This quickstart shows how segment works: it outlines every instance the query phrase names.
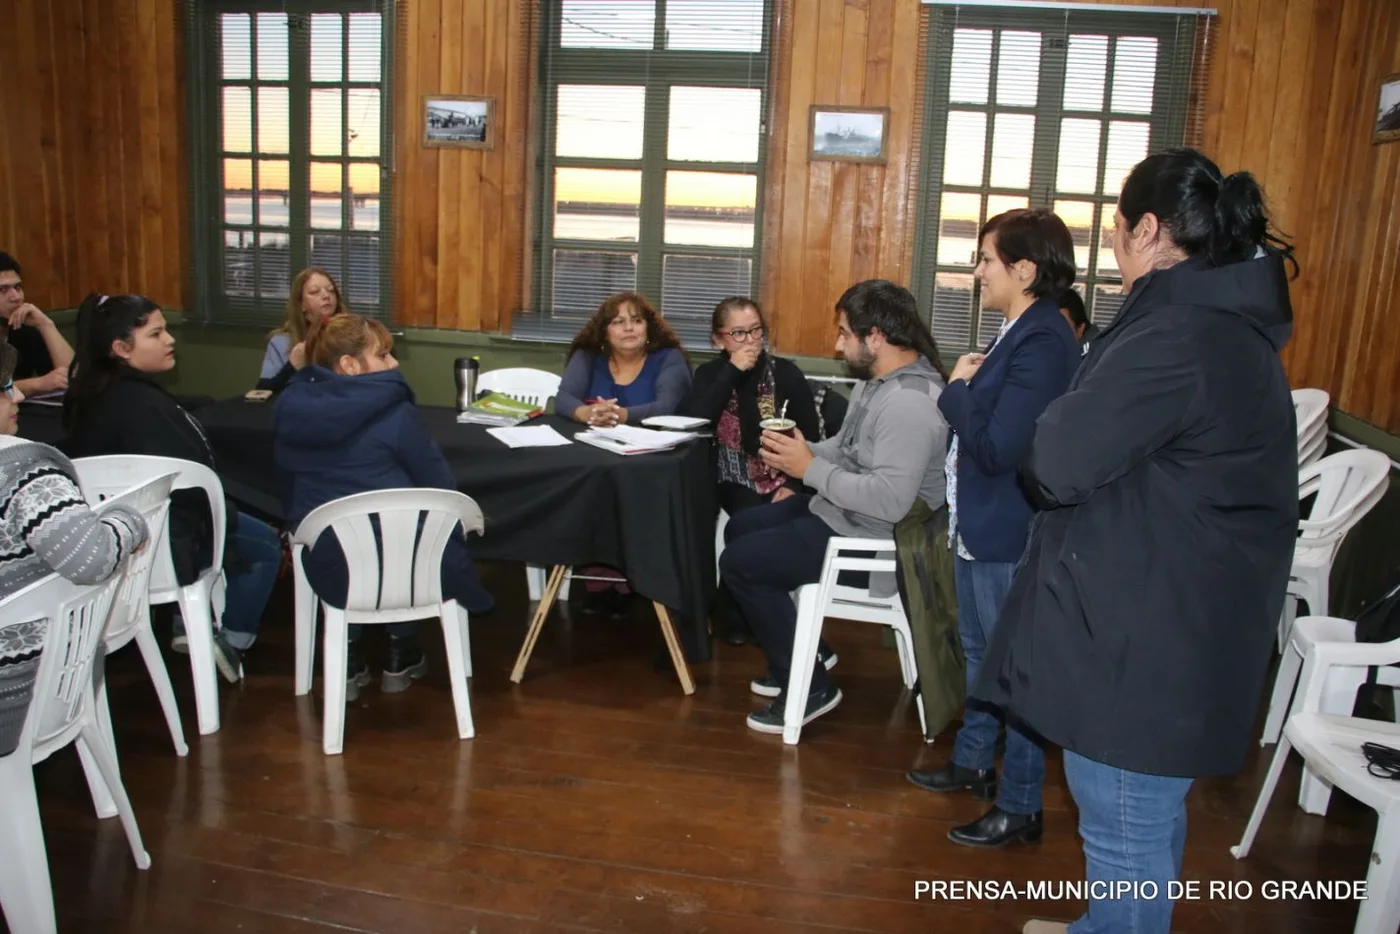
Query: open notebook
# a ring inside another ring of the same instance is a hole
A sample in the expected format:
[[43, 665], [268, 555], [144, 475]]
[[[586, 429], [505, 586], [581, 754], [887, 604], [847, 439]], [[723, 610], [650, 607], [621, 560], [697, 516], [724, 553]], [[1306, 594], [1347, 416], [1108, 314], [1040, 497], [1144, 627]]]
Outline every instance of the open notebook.
[[696, 433], [679, 431], [660, 431], [624, 425], [611, 428], [597, 428], [574, 435], [575, 440], [623, 455], [629, 455], [668, 450], [698, 437]]

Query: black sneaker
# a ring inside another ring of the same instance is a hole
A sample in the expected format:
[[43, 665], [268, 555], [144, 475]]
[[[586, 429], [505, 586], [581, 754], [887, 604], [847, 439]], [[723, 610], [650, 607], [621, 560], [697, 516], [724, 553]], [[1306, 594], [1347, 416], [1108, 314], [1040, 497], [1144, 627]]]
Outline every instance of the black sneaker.
[[347, 652], [347, 674], [346, 703], [358, 700], [361, 688], [367, 685], [371, 679], [369, 667], [360, 654], [356, 643], [350, 643]]
[[398, 693], [407, 690], [411, 685], [412, 680], [419, 679], [425, 676], [427, 669], [426, 657], [415, 638], [396, 639], [391, 637], [389, 655], [382, 675], [381, 688], [384, 693]]
[[[751, 692], [756, 695], [766, 697], [777, 697], [785, 687], [770, 675], [752, 680], [750, 686]], [[838, 656], [824, 643], [819, 644], [818, 659], [828, 671], [834, 667], [838, 660]]]
[[[748, 715], [747, 727], [760, 733], [777, 734], [783, 733], [785, 697], [780, 696], [761, 711]], [[842, 701], [842, 692], [832, 684], [824, 691], [811, 694], [808, 698], [803, 723], [805, 725], [834, 709]]]
[[229, 644], [222, 630], [215, 630], [213, 634], [213, 654], [217, 670], [230, 684], [236, 684], [243, 678], [242, 661], [242, 654], [240, 650]]

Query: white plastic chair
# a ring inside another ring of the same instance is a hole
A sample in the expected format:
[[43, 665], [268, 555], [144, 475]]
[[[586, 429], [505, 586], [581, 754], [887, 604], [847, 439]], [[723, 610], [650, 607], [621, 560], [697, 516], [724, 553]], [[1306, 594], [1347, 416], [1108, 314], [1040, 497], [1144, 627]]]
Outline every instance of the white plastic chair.
[[0, 761], [0, 844], [8, 854], [0, 878], [0, 901], [8, 927], [15, 934], [52, 934], [57, 930], [47, 857], [32, 767], [73, 742], [98, 774], [88, 774], [98, 812], [118, 813], [138, 869], [148, 869], [151, 863], [121, 779], [114, 751], [109, 747], [98, 722], [93, 686], [93, 666], [114, 596], [126, 568], [101, 585], [77, 585], [55, 574], [28, 586], [0, 603], [0, 619], [7, 623], [45, 619], [46, 631], [30, 707], [15, 751]]
[[522, 367], [498, 369], [484, 372], [478, 377], [477, 392], [498, 392], [523, 402], [543, 407], [557, 395], [561, 381], [561, 376], [543, 370]]
[[1327, 419], [1330, 397], [1325, 391], [1318, 389], [1299, 389], [1292, 392], [1295, 409], [1299, 463], [1300, 468], [1315, 462], [1325, 452], [1327, 436]]
[[[293, 565], [299, 588], [304, 580], [301, 557], [328, 529], [337, 536], [348, 565], [348, 591], [344, 610], [322, 603], [325, 625], [323, 649], [324, 680], [323, 751], [330, 756], [343, 752], [349, 624], [391, 623], [438, 616], [442, 623], [459, 736], [464, 739], [475, 736], [467, 680], [471, 673], [468, 613], [454, 600], [443, 596], [441, 559], [450, 535], [460, 525], [466, 533], [480, 533], [484, 526], [482, 513], [473, 499], [457, 491], [411, 488], [372, 491], [340, 498], [315, 509], [304, 518], [292, 537], [296, 556]], [[296, 647], [297, 683], [309, 685], [315, 634], [315, 612], [297, 619]], [[378, 518], [383, 555], [370, 519]]]
[[1310, 513], [1301, 518], [1284, 609], [1279, 625], [1278, 644], [1280, 652], [1285, 652], [1299, 600], [1306, 604], [1308, 615], [1327, 615], [1330, 610], [1329, 578], [1334, 560], [1346, 535], [1383, 497], [1388, 485], [1390, 461], [1384, 454], [1373, 450], [1356, 449], [1334, 453], [1299, 470], [1299, 501], [1313, 497]]
[[724, 532], [730, 518], [729, 514], [725, 510], [720, 509], [716, 523], [715, 548], [716, 582], [720, 579], [719, 563], [725, 544]]
[[[103, 651], [109, 655], [135, 641], [140, 651], [163, 710], [177, 755], [189, 755], [178, 707], [167, 669], [151, 625], [149, 606], [150, 579], [156, 555], [164, 539], [171, 492], [177, 474], [171, 472], [125, 492], [104, 500], [100, 507], [103, 512], [115, 505], [125, 506], [141, 514], [148, 527], [150, 538], [142, 550], [131, 556], [114, 599], [104, 635]], [[116, 750], [104, 680], [98, 687], [96, 698], [98, 719], [111, 749]]]
[[[1318, 645], [1331, 643], [1353, 645], [1359, 654], [1373, 653], [1379, 660], [1400, 649], [1398, 643], [1356, 643], [1356, 622], [1327, 616], [1308, 616], [1297, 619], [1293, 626], [1289, 647], [1281, 661], [1266, 722], [1262, 746], [1277, 741], [1286, 715], [1309, 690], [1310, 685], [1298, 681], [1299, 669]], [[1325, 714], [1348, 716], [1354, 707], [1357, 691], [1367, 679], [1369, 667], [1333, 667], [1325, 673], [1326, 682], [1322, 688], [1319, 710]], [[1310, 767], [1305, 766], [1299, 793], [1299, 804], [1308, 814], [1325, 814], [1330, 798], [1331, 786], [1321, 782]], [[1400, 687], [1400, 670], [1378, 660], [1377, 684], [1391, 688]]]
[[149, 605], [178, 603], [187, 637], [200, 734], [207, 735], [218, 731], [220, 723], [218, 688], [213, 651], [213, 630], [222, 613], [224, 589], [223, 570], [226, 519], [223, 487], [217, 475], [204, 465], [180, 459], [142, 455], [107, 455], [73, 460], [84, 495], [93, 503], [171, 472], [178, 473], [172, 489], [203, 489], [208, 497], [212, 518], [212, 561], [195, 582], [181, 587], [175, 577], [168, 532], [161, 538], [151, 572]]
[[1302, 679], [1305, 689], [1288, 721], [1240, 843], [1230, 850], [1240, 860], [1248, 856], [1291, 749], [1297, 749], [1307, 765], [1323, 783], [1337, 787], [1378, 812], [1378, 823], [1367, 873], [1367, 897], [1360, 904], [1354, 934], [1394, 934], [1400, 926], [1400, 782], [1371, 775], [1361, 747], [1364, 742], [1376, 742], [1400, 749], [1400, 725], [1322, 713], [1321, 706], [1331, 668], [1400, 662], [1400, 644], [1370, 645], [1319, 643], [1306, 657]]
[[[783, 739], [786, 744], [798, 744], [824, 619], [828, 615], [839, 618], [888, 626], [894, 630], [902, 678], [906, 688], [913, 689], [917, 678], [911, 631], [898, 594], [885, 598], [873, 596], [868, 589], [837, 584], [841, 572], [893, 573], [896, 568], [894, 557], [895, 543], [891, 540], [834, 537], [829, 540], [819, 583], [801, 586], [797, 592], [798, 609], [789, 680], [786, 688]], [[922, 722], [924, 718], [922, 702], [915, 698]], [[889, 557], [869, 557], [872, 553]]]

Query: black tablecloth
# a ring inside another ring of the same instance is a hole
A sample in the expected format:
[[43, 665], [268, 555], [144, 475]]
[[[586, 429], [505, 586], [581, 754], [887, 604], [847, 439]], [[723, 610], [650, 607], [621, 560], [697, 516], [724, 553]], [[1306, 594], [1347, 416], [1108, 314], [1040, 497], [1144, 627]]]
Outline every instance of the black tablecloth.
[[[693, 442], [667, 452], [624, 457], [580, 443], [560, 447], [509, 449], [479, 426], [457, 424], [452, 409], [420, 406], [425, 425], [446, 456], [461, 489], [479, 503], [485, 518], [485, 536], [472, 542], [474, 553], [483, 558], [521, 561], [544, 566], [601, 563], [621, 568], [636, 591], [679, 613], [678, 630], [692, 662], [710, 658], [707, 617], [715, 586], [714, 519], [717, 513], [712, 449], [706, 442]], [[273, 461], [272, 406], [235, 399], [204, 405], [195, 411], [209, 438], [226, 491], [234, 499], [273, 517], [282, 516], [281, 481]], [[20, 418], [20, 435], [53, 444], [63, 437], [56, 410], [25, 405]], [[539, 420], [569, 437], [583, 429], [576, 423], [552, 415]]]

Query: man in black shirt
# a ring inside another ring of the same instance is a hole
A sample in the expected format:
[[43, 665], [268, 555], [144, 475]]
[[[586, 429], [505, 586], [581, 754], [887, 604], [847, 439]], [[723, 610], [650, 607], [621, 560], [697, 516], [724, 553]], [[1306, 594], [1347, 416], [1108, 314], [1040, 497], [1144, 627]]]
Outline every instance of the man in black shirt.
[[18, 353], [18, 363], [14, 372], [15, 387], [28, 397], [63, 391], [67, 388], [67, 372], [74, 353], [50, 318], [34, 305], [25, 302], [20, 265], [8, 254], [0, 251], [0, 330]]

